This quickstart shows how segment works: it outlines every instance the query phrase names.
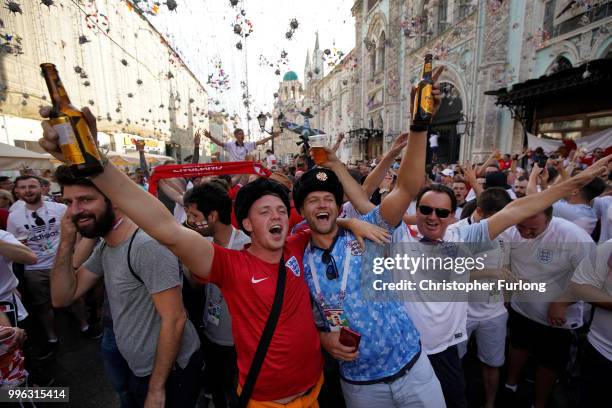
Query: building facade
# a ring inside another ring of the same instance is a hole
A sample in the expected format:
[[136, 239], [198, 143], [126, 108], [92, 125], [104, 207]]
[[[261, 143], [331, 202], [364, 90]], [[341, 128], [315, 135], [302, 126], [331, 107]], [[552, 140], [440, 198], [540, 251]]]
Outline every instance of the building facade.
[[[507, 152], [517, 152], [525, 145], [527, 133], [554, 138], [568, 137], [575, 138], [591, 134], [612, 125], [612, 98], [600, 94], [601, 86], [609, 84], [611, 74], [606, 74], [611, 55], [612, 1], [579, 2], [563, 0], [355, 0], [352, 10], [355, 20], [355, 47], [340, 64], [323, 77], [315, 77], [306, 84], [306, 103], [315, 107], [314, 123], [335, 132], [344, 131], [350, 135], [344, 143], [350, 145], [348, 159], [375, 158], [385, 151], [396, 136], [410, 127], [410, 86], [419, 81], [425, 53], [433, 53], [436, 65], [445, 65], [445, 70], [440, 79], [443, 95], [443, 103], [430, 128], [440, 135], [440, 161], [450, 162], [484, 158], [495, 147]], [[543, 81], [556, 91], [533, 88]], [[334, 107], [345, 105], [348, 113], [339, 113]], [[526, 95], [537, 91], [537, 103]], [[315, 46], [313, 58], [323, 53]], [[348, 101], [337, 102], [343, 93]], [[313, 70], [312, 62], [306, 68], [308, 72]], [[560, 80], [565, 81], [561, 92]], [[574, 79], [562, 79], [569, 75]]]
[[39, 107], [50, 103], [47, 89], [38, 66], [44, 62], [55, 63], [73, 104], [78, 107], [88, 106], [97, 117], [100, 144], [115, 152], [124, 153], [135, 150], [132, 140], [142, 138], [146, 140], [146, 150], [152, 153], [171, 155], [178, 159], [191, 155], [193, 148], [193, 135], [196, 128], [208, 128], [208, 97], [203, 86], [163, 37], [137, 8], [128, 7], [128, 2], [108, 2], [92, 0], [87, 2], [57, 2], [49, 7], [36, 1], [21, 2], [21, 12], [11, 12], [8, 7], [0, 7], [0, 36], [0, 142], [35, 150], [39, 149], [36, 142], [41, 136]]

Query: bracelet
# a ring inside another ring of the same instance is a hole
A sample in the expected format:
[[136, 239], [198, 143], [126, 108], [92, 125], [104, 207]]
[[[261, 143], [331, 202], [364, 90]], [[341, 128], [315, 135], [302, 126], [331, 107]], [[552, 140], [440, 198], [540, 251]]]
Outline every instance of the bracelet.
[[429, 126], [425, 125], [410, 125], [410, 131], [413, 132], [424, 132], [428, 130]]

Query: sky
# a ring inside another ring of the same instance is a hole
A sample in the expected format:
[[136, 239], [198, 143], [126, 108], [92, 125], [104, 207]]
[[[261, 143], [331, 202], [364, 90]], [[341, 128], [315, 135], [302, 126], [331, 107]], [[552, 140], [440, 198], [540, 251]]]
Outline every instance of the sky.
[[[284, 74], [290, 70], [295, 71], [302, 84], [307, 50], [314, 48], [315, 32], [319, 31], [320, 50], [336, 48], [346, 54], [354, 47], [354, 20], [351, 14], [352, 0], [241, 0], [236, 7], [232, 7], [229, 0], [177, 0], [177, 9], [170, 12], [163, 3], [158, 13], [148, 18], [170, 42], [192, 71], [206, 87], [210, 99], [209, 109], [220, 111], [224, 108], [230, 115], [237, 113], [242, 120], [242, 126], [246, 127], [246, 111], [242, 98], [244, 91], [241, 82], [246, 82], [248, 68], [248, 85], [251, 98], [251, 130], [255, 133], [259, 132], [256, 117], [259, 112], [272, 112], [275, 93]], [[230, 89], [222, 92], [206, 84], [211, 73], [218, 77], [219, 70], [214, 65], [218, 61], [228, 77]], [[245, 40], [234, 33], [234, 23], [241, 10], [246, 11], [241, 18], [252, 22], [252, 32]], [[262, 57], [273, 64], [277, 64], [283, 50], [287, 52], [287, 65], [280, 65], [281, 76], [274, 75], [277, 67], [261, 66]], [[296, 18], [300, 26], [295, 30], [291, 40], [286, 39], [285, 34], [290, 28], [290, 20]], [[244, 49], [238, 50], [235, 45], [240, 40]]]

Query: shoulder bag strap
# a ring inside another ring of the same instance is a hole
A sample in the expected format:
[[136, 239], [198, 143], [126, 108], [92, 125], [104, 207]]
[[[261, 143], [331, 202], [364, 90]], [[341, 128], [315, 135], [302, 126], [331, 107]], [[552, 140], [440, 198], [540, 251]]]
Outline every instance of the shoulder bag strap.
[[256, 384], [257, 378], [262, 366], [275, 329], [278, 322], [283, 302], [286, 277], [286, 271], [285, 267], [284, 256], [282, 256], [279, 265], [278, 275], [275, 295], [271, 311], [266, 323], [260, 339], [240, 396], [238, 408], [246, 408]]
[[138, 227], [133, 234], [131, 238], [129, 243], [127, 255], [127, 259], [128, 267], [130, 272], [133, 276], [136, 279], [142, 284], [144, 284], [143, 280], [135, 273], [132, 267], [130, 257], [131, 259], [131, 250], [133, 242], [136, 236], [139, 231]]

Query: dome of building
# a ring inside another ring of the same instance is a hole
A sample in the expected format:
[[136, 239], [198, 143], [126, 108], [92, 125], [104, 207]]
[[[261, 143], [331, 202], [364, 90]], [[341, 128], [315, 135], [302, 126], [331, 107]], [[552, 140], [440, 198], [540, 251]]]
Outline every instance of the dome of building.
[[298, 80], [298, 78], [297, 74], [293, 71], [288, 71], [285, 75], [284, 74], [283, 81], [293, 81]]

